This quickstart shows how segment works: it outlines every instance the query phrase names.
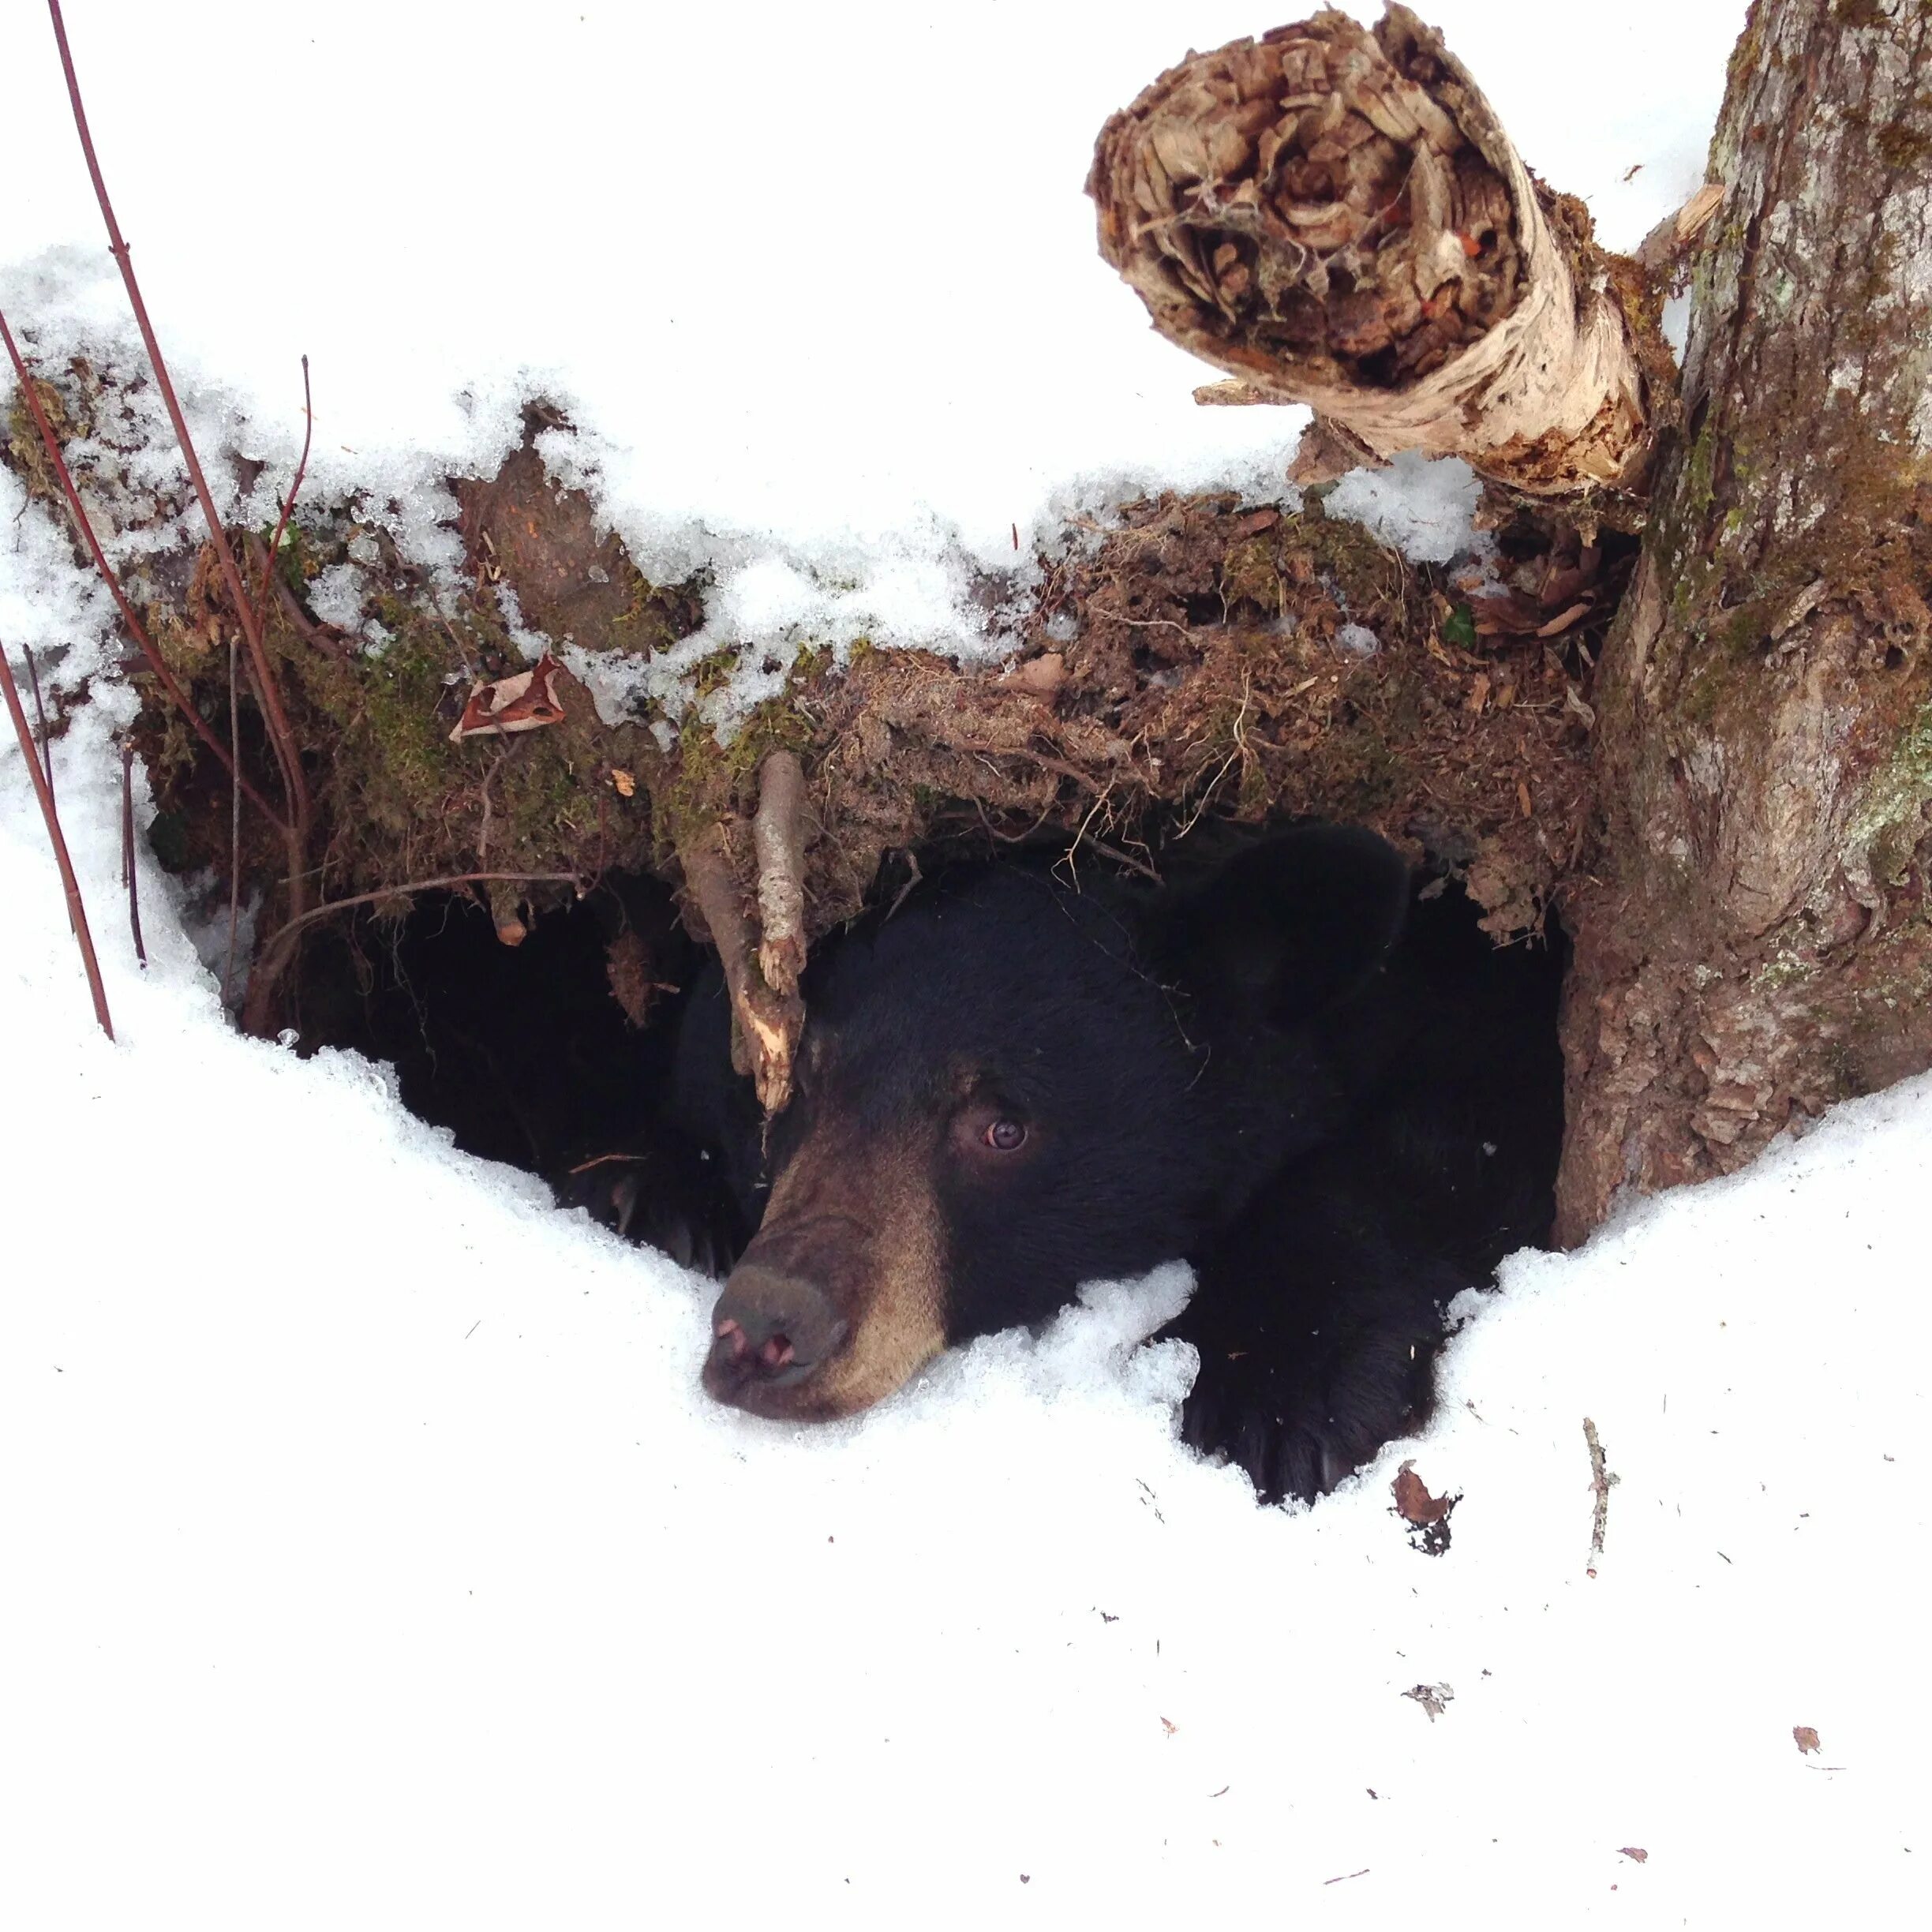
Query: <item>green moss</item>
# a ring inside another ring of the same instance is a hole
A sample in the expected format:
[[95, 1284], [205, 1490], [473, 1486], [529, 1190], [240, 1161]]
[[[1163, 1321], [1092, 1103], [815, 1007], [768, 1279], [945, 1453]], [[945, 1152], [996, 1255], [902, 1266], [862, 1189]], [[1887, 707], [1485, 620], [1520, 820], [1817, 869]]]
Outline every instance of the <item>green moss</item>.
[[1895, 885], [1904, 877], [1917, 846], [1929, 829], [1925, 810], [1932, 801], [1932, 703], [1927, 703], [1900, 734], [1886, 762], [1870, 777], [1859, 810], [1845, 830], [1844, 847], [1848, 854], [1863, 852], [1873, 879]]
[[680, 735], [674, 766], [653, 793], [654, 837], [659, 860], [668, 859], [678, 844], [732, 809], [768, 754], [781, 749], [803, 752], [811, 747], [812, 725], [794, 704], [788, 691], [758, 706], [743, 722], [728, 744], [720, 745], [714, 732], [693, 721]]

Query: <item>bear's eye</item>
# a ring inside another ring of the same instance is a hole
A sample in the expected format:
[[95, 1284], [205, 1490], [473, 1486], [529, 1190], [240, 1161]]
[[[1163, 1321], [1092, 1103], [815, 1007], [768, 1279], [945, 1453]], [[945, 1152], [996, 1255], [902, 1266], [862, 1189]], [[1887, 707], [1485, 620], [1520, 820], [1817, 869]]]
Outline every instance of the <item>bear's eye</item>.
[[1017, 1151], [1027, 1140], [1027, 1129], [1024, 1123], [1003, 1117], [991, 1121], [983, 1132], [982, 1140], [987, 1147], [998, 1152], [1008, 1153]]

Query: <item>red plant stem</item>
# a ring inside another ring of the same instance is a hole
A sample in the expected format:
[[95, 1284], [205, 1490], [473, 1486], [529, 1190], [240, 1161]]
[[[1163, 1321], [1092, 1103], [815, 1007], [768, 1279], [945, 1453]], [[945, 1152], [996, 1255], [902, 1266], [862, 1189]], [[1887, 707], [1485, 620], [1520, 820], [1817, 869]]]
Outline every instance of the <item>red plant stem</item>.
[[300, 358], [304, 383], [305, 425], [304, 442], [296, 471], [283, 504], [264, 563], [256, 601], [258, 608], [264, 607], [275, 560], [305, 475], [313, 434], [313, 409], [308, 358], [305, 354]]
[[50, 797], [54, 796], [55, 789], [51, 754], [51, 745], [34, 655], [30, 646], [23, 650], [36, 715], [42, 763]]
[[59, 0], [49, 0], [50, 12], [80, 141], [109, 235], [110, 252], [117, 263], [157, 383], [210, 533], [210, 537], [253, 662], [264, 716], [282, 773], [293, 822], [289, 829], [292, 858], [288, 888], [292, 903], [302, 893], [299, 879], [311, 823], [311, 805], [300, 757], [264, 646], [259, 617], [245, 591], [239, 569], [203, 473], [132, 267], [130, 251], [119, 230], [89, 132]]
[[80, 889], [50, 788], [39, 758], [10, 665], [0, 648], [0, 685], [54, 850], [66, 900], [70, 923], [80, 951], [98, 1022], [110, 1042], [114, 1036], [103, 985]]
[[119, 610], [125, 629], [168, 697], [235, 784], [238, 785], [285, 838], [290, 827], [253, 784], [236, 769], [224, 745], [189, 699], [149, 637], [105, 556], [65, 461], [63, 451], [3, 315], [0, 313], [0, 334], [76, 526]]
[[[132, 790], [132, 769], [134, 754], [133, 744], [124, 741], [122, 747], [122, 819], [124, 882], [128, 893], [130, 926], [137, 958], [144, 969], [148, 964], [139, 914], [137, 869]], [[239, 792], [234, 794], [238, 811]]]

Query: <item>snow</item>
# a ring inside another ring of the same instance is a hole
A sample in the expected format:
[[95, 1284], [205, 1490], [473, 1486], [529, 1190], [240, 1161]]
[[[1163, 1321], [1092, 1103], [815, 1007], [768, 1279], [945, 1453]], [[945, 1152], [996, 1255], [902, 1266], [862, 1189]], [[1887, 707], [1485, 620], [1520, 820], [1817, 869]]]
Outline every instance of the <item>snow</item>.
[[[238, 1039], [144, 861], [149, 972], [133, 966], [120, 912], [114, 768], [97, 706], [57, 749], [60, 796], [103, 952], [119, 1045], [95, 1033], [16, 752], [0, 763], [0, 895], [13, 915], [0, 979], [9, 1030], [6, 1285], [0, 1299], [0, 1922], [24, 1926], [757, 1923], [837, 1912], [858, 1923], [1152, 1923], [1224, 1909], [1350, 1926], [1408, 1925], [1436, 1906], [1494, 1925], [1904, 1923], [1927, 1813], [1920, 1582], [1926, 1531], [1928, 1327], [1918, 1188], [1932, 1152], [1932, 1079], [1852, 1106], [1743, 1177], [1646, 1205], [1574, 1256], [1519, 1256], [1450, 1351], [1441, 1421], [1311, 1511], [1259, 1511], [1239, 1476], [1197, 1462], [1173, 1438], [1186, 1352], [1133, 1346], [1178, 1305], [1184, 1273], [1096, 1290], [1042, 1340], [1001, 1335], [948, 1358], [868, 1417], [800, 1432], [710, 1406], [698, 1393], [704, 1286], [549, 1205], [530, 1178], [465, 1157], [402, 1110], [381, 1069]], [[1412, 1549], [1389, 1492], [1405, 1458], [1436, 1492], [1461, 1492], [1445, 1556]], [[1616, 1480], [1593, 1578], [1588, 1417]], [[1446, 1685], [1439, 1717], [1405, 1694]]]
[[[1226, 487], [1272, 498], [1305, 412], [1196, 407], [1191, 389], [1214, 374], [1151, 334], [1139, 303], [1098, 260], [1083, 183], [1101, 122], [1180, 54], [1271, 24], [1227, 0], [1121, 0], [1112, 6], [979, 0], [946, 6], [468, 7], [460, 22], [429, 0], [346, 0], [324, 11], [199, 0], [189, 24], [144, 0], [73, 0], [66, 16], [99, 153], [160, 334], [206, 446], [236, 440], [269, 464], [260, 505], [291, 474], [301, 431], [298, 356], [311, 358], [317, 417], [310, 495], [391, 496], [406, 551], [454, 564], [441, 476], [491, 469], [519, 435], [518, 405], [535, 391], [567, 406], [582, 433], [543, 442], [560, 475], [589, 484], [643, 569], [665, 579], [709, 564], [717, 579], [706, 648], [812, 631], [821, 642], [953, 642], [968, 655], [998, 654], [1000, 628], [964, 591], [972, 569], [1021, 574], [1060, 511], [1150, 487]], [[1530, 1], [1442, 0], [1429, 14], [1481, 79], [1531, 165], [1589, 203], [1610, 242], [1631, 246], [1695, 188], [1743, 0], [1641, 0], [1568, 17]], [[0, 306], [47, 359], [129, 335], [39, 9], [18, 6], [0, 30], [9, 108], [0, 126]], [[680, 712], [676, 673], [603, 688], [607, 713], [641, 696]]]
[[[17, 749], [0, 746], [6, 1264], [0, 1285], [0, 1923], [28, 1926], [989, 1922], [1146, 1924], [1236, 1914], [1309, 1926], [1913, 1923], [1928, 1806], [1920, 1601], [1930, 1484], [1920, 1181], [1932, 1153], [1932, 1080], [1852, 1105], [1743, 1177], [1638, 1208], [1574, 1256], [1519, 1256], [1450, 1350], [1440, 1422], [1311, 1511], [1273, 1511], [1174, 1440], [1185, 1354], [1136, 1346], [1186, 1292], [1180, 1272], [1090, 1294], [1046, 1336], [982, 1342], [854, 1423], [797, 1433], [710, 1406], [697, 1388], [706, 1290], [403, 1114], [381, 1069], [234, 1037], [184, 927], [184, 893], [140, 855], [148, 971], [133, 964], [118, 878], [118, 685], [97, 678], [54, 762], [120, 1040], [97, 1034]], [[257, 507], [293, 467], [300, 350], [318, 381], [316, 494], [372, 485], [417, 556], [451, 557], [440, 475], [501, 452], [532, 384], [569, 403], [583, 433], [546, 442], [643, 556], [717, 570], [706, 631], [767, 654], [874, 629], [998, 648], [959, 608], [968, 566], [1011, 570], [1048, 518], [1137, 481], [1273, 490], [1296, 421], [1191, 405], [1198, 379], [1095, 262], [1080, 182], [1098, 122], [1180, 51], [1266, 24], [1231, 7], [1076, 6], [547, 10], [343, 4], [328, 11], [74, 4], [69, 16], [109, 178], [197, 423], [269, 460]], [[1741, 6], [1634, 0], [1608, 17], [1443, 0], [1432, 10], [1541, 173], [1589, 197], [1612, 242], [1633, 242], [1694, 185]], [[0, 299], [42, 356], [125, 343], [43, 28], [24, 7], [8, 20]], [[0, 638], [73, 691], [111, 645], [111, 612], [55, 528], [0, 474]], [[1342, 485], [1410, 548], [1461, 541], [1448, 466]], [[1411, 1548], [1389, 1488], [1402, 1460], [1458, 1503], [1446, 1555]], [[1588, 1417], [1616, 1479], [1593, 1577]]]

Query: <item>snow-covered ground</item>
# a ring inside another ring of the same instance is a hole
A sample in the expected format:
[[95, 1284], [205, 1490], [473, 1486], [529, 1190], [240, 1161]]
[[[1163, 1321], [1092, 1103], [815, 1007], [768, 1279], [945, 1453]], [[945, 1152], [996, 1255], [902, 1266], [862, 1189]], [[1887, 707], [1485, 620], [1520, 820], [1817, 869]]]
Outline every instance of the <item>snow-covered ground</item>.
[[[1859, 1103], [1740, 1179], [1652, 1204], [1571, 1257], [1519, 1256], [1450, 1353], [1440, 1423], [1312, 1511], [1271, 1511], [1172, 1440], [1185, 1360], [1141, 1348], [1185, 1280], [1099, 1290], [1044, 1339], [983, 1342], [854, 1424], [794, 1434], [702, 1401], [702, 1286], [550, 1208], [528, 1178], [462, 1157], [399, 1109], [380, 1069], [238, 1039], [145, 861], [148, 971], [133, 965], [118, 885], [117, 688], [102, 683], [55, 759], [120, 1041], [96, 1033], [17, 751], [0, 746], [0, 1926], [40, 1927], [1033, 1923], [1708, 1926], [1922, 1923], [1932, 1697], [1920, 1661], [1929, 1481], [1921, 1177], [1932, 1154], [1932, 1081]], [[491, 456], [526, 361], [597, 438], [605, 504], [631, 539], [799, 580], [801, 601], [896, 571], [914, 622], [951, 623], [945, 557], [994, 555], [1049, 507], [1122, 477], [1258, 483], [1295, 425], [1188, 403], [1196, 377], [1095, 260], [1080, 179], [1098, 122], [1178, 51], [1269, 23], [1224, 6], [758, 10], [73, 5], [69, 12], [104, 159], [158, 318], [217, 444], [225, 410], [286, 474], [298, 351], [317, 373], [320, 489]], [[1444, 0], [1432, 9], [1538, 167], [1628, 242], [1694, 183], [1740, 5], [1641, 2], [1604, 18]], [[39, 9], [17, 4], [0, 24], [10, 113], [0, 124], [0, 300], [44, 353], [120, 332]], [[99, 661], [103, 602], [0, 475], [0, 639], [76, 646], [64, 683]], [[1446, 1555], [1414, 1550], [1389, 1495], [1401, 1460], [1458, 1503]], [[1593, 1575], [1589, 1417], [1616, 1479]], [[1396, 494], [1440, 517], [1457, 491], [1426, 477]]]

